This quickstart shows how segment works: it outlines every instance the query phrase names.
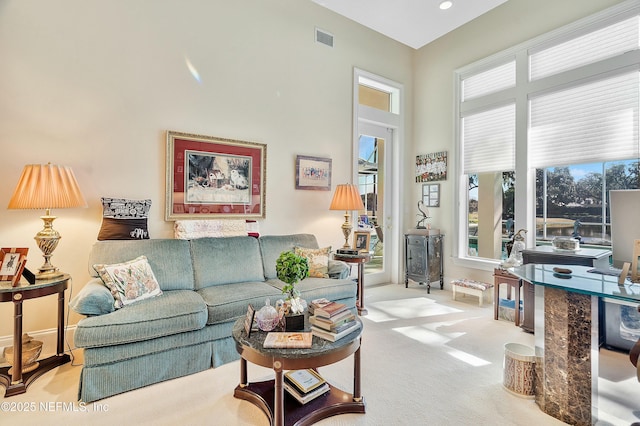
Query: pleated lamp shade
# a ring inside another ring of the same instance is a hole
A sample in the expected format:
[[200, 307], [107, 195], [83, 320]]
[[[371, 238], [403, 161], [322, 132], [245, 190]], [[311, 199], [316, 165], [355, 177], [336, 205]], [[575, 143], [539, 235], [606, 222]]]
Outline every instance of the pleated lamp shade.
[[355, 185], [347, 184], [339, 184], [336, 188], [332, 202], [330, 206], [330, 210], [343, 210], [347, 211], [356, 210], [364, 210], [364, 205], [360, 195], [358, 189]]
[[43, 165], [26, 165], [23, 171], [13, 195], [9, 202], [8, 209], [45, 209], [46, 213], [41, 218], [44, 224], [44, 228], [36, 234], [34, 238], [44, 257], [44, 263], [39, 269], [35, 279], [45, 280], [57, 278], [62, 275], [58, 268], [51, 264], [50, 259], [61, 237], [58, 231], [53, 228], [52, 224], [56, 217], [51, 215], [51, 209], [81, 207], [86, 207], [87, 204], [81, 192], [74, 174], [70, 167], [49, 164]]
[[48, 209], [82, 207], [86, 207], [87, 205], [74, 174], [70, 167], [49, 164], [44, 165], [34, 164], [25, 166], [14, 193], [9, 202], [8, 209]]

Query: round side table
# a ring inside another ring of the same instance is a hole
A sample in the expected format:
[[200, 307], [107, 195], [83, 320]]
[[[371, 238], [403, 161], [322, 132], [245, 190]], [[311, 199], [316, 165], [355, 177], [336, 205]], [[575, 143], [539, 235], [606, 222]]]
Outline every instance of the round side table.
[[356, 305], [359, 316], [367, 315], [368, 311], [365, 307], [364, 300], [364, 266], [371, 260], [371, 256], [367, 253], [356, 255], [347, 255], [335, 253], [333, 257], [336, 260], [358, 265], [357, 293], [356, 298]]
[[[29, 385], [37, 378], [53, 368], [60, 366], [70, 361], [70, 355], [64, 353], [64, 322], [65, 300], [64, 293], [71, 278], [67, 273], [59, 277], [47, 280], [37, 280], [35, 284], [31, 285], [23, 281], [13, 288], [10, 282], [0, 282], [0, 302], [14, 302], [13, 366], [12, 374], [9, 374], [9, 367], [0, 368], [0, 383], [6, 387], [5, 397], [25, 393]], [[57, 351], [55, 355], [39, 361], [39, 366], [32, 371], [23, 373], [22, 346], [22, 304], [24, 300], [32, 299], [46, 296], [58, 293], [57, 340]]]

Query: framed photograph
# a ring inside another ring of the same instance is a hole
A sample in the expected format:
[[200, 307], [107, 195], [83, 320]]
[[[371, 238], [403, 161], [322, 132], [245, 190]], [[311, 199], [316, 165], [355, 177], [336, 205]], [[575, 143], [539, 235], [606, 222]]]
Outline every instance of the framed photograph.
[[166, 175], [166, 201], [165, 220], [227, 218], [265, 218], [266, 159], [266, 145], [257, 143], [168, 131], [166, 157], [167, 164]]
[[253, 325], [255, 315], [255, 311], [254, 307], [250, 304], [248, 306], [246, 315], [244, 323], [245, 331], [247, 335], [247, 338], [250, 337]]
[[324, 190], [329, 191], [331, 188], [331, 177], [332, 159], [328, 158], [313, 157], [298, 155], [296, 158], [296, 184], [294, 188], [304, 190]]
[[447, 151], [443, 151], [424, 155], [418, 155], [416, 158], [416, 181], [417, 183], [434, 181], [447, 180]]
[[371, 235], [369, 232], [362, 232], [356, 231], [354, 232], [353, 245], [353, 249], [362, 252], [369, 252], [369, 250]]
[[440, 201], [439, 194], [440, 184], [423, 184], [422, 189], [422, 198], [423, 204], [427, 207], [440, 207]]
[[0, 281], [11, 281], [14, 286], [19, 280], [25, 265], [28, 248], [2, 248], [0, 251]]

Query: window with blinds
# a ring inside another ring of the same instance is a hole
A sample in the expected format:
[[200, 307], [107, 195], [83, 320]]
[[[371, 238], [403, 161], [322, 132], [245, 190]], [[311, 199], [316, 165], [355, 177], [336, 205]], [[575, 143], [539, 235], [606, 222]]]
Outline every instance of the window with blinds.
[[[509, 225], [534, 227], [529, 234], [540, 238], [540, 223], [544, 229], [544, 235], [556, 231], [554, 221], [574, 222], [581, 213], [583, 227], [599, 227], [601, 240], [607, 242], [606, 191], [616, 184], [616, 189], [638, 188], [640, 181], [640, 2], [629, 1], [618, 4], [602, 12], [462, 68], [456, 72], [457, 90], [457, 128], [459, 164], [457, 180], [458, 223], [457, 254], [460, 258], [476, 257], [494, 259], [505, 253], [499, 247], [509, 240]], [[548, 194], [555, 194], [563, 200], [548, 199]], [[488, 213], [482, 213], [482, 205], [488, 206]], [[529, 76], [519, 80], [515, 76]], [[567, 182], [574, 186], [564, 188]], [[539, 180], [544, 175], [550, 179]]]
[[574, 164], [621, 160], [639, 157], [638, 121], [639, 95], [639, 73], [635, 71], [543, 95], [532, 97], [530, 102], [529, 159], [530, 166], [536, 168]]
[[470, 76], [462, 80], [462, 100], [465, 101], [476, 98], [510, 88], [515, 87], [516, 80], [515, 73], [516, 68], [514, 59], [502, 65], [497, 66]]
[[638, 49], [640, 37], [639, 30], [639, 16], [633, 17], [571, 39], [550, 47], [530, 50], [530, 80], [535, 80], [598, 61]]
[[462, 145], [464, 154], [463, 159], [463, 169], [465, 174], [505, 171], [513, 170], [515, 166], [515, 103], [497, 108], [464, 117], [462, 121], [463, 137]]

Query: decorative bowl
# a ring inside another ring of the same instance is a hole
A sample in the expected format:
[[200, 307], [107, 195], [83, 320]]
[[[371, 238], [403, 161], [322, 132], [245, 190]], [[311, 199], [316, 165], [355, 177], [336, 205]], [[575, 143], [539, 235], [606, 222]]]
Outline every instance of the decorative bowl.
[[[42, 350], [43, 342], [34, 340], [32, 337], [25, 333], [22, 340], [22, 373], [30, 372], [36, 369], [40, 364], [36, 361], [40, 355]], [[7, 373], [13, 374], [14, 349], [11, 345], [10, 347], [5, 347], [3, 355], [7, 363], [12, 366]]]
[[271, 331], [276, 328], [276, 327], [280, 321], [280, 319], [277, 315], [275, 318], [266, 318], [262, 319], [258, 318], [256, 321], [260, 330], [267, 332]]

